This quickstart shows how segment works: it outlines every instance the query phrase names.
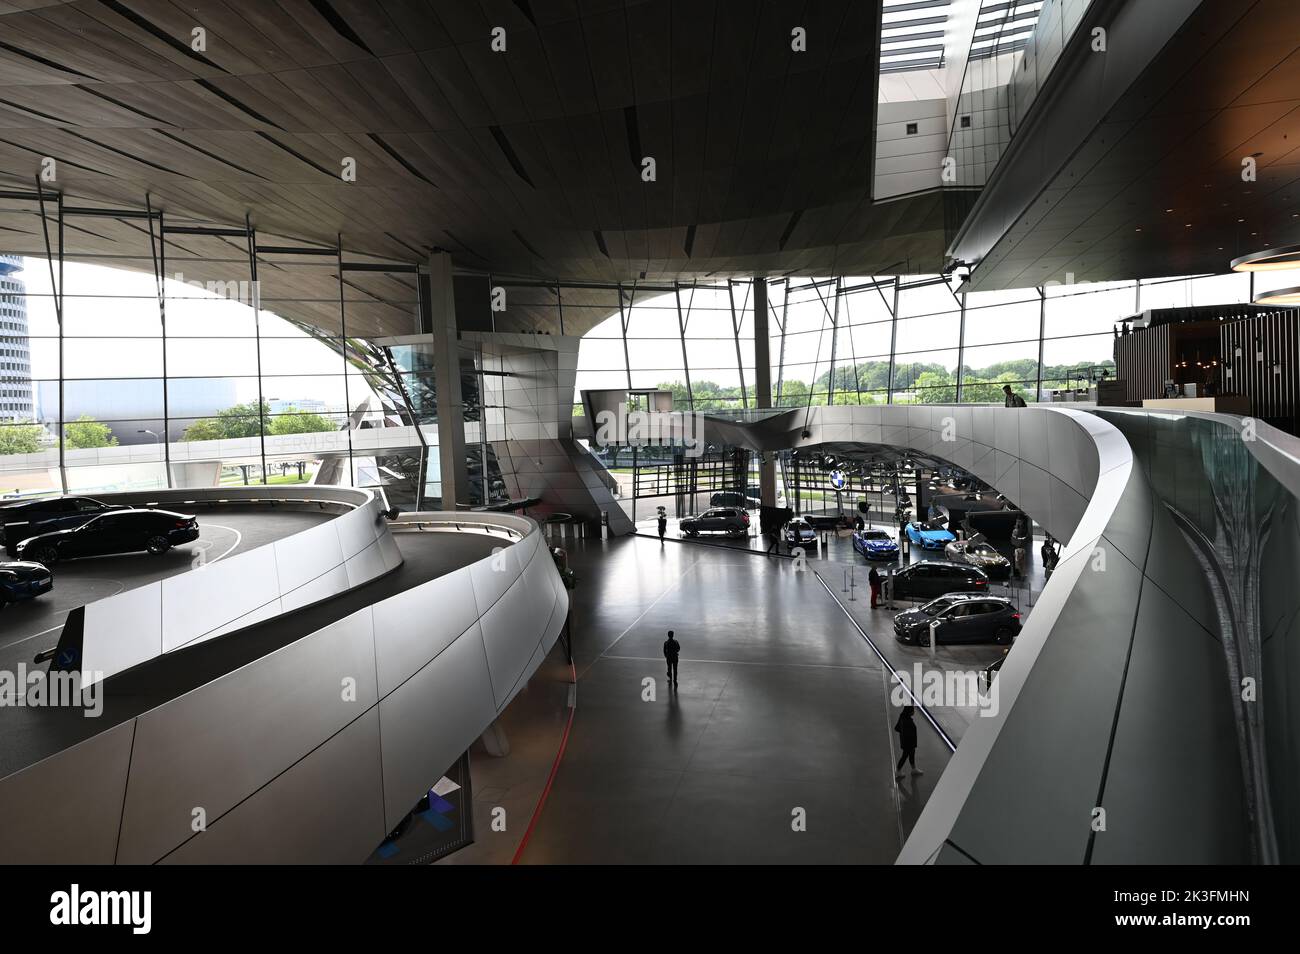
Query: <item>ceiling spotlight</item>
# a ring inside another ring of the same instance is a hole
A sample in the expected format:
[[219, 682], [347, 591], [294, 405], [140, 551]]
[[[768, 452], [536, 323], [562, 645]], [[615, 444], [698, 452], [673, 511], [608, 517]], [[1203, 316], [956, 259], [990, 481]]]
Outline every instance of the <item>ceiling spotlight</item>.
[[1259, 293], [1253, 299], [1253, 304], [1264, 305], [1300, 305], [1300, 287], [1287, 287]]

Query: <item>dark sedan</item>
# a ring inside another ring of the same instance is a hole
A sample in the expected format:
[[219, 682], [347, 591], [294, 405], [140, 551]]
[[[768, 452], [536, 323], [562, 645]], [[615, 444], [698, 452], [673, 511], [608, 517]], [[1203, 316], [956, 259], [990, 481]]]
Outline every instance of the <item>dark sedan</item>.
[[36, 597], [52, 589], [53, 575], [47, 567], [33, 562], [20, 561], [18, 562], [0, 562], [0, 604], [12, 603]]
[[936, 644], [971, 643], [1010, 643], [1021, 630], [1020, 613], [1009, 600], [980, 593], [958, 593], [941, 597], [919, 608], [899, 614], [894, 620], [895, 636], [901, 642], [929, 646], [931, 624], [938, 623], [935, 633]]
[[953, 592], [977, 590], [988, 587], [989, 579], [982, 570], [968, 565], [931, 561], [922, 561], [905, 567], [892, 574], [893, 597], [899, 599], [929, 599]]
[[39, 535], [22, 541], [17, 547], [19, 556], [48, 566], [59, 560], [143, 551], [159, 555], [177, 545], [197, 540], [199, 533], [197, 517], [156, 509], [131, 509], [111, 512], [94, 518], [77, 528]]
[[54, 498], [45, 498], [0, 508], [0, 526], [3, 530], [6, 551], [11, 556], [17, 556], [18, 544], [31, 537], [57, 530], [73, 529], [82, 525], [97, 516], [112, 511], [129, 509], [121, 505], [108, 504], [90, 497], [78, 496], [67, 496]]

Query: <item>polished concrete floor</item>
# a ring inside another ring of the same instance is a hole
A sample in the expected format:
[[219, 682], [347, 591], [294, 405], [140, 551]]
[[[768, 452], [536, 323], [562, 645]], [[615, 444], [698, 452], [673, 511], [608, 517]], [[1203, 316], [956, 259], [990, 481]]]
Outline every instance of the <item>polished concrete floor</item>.
[[[525, 863], [891, 863], [947, 761], [948, 748], [919, 716], [921, 776], [893, 777], [898, 750], [888, 672], [811, 570], [724, 548], [634, 538], [569, 543], [571, 564], [579, 576], [573, 615], [576, 692], [559, 649], [501, 720], [511, 747], [505, 758], [472, 749], [477, 842], [449, 863], [504, 862], [514, 857], [556, 758], [573, 701], [572, 728], [549, 793], [519, 860]], [[682, 645], [679, 689], [666, 686], [661, 645], [670, 627]], [[494, 808], [506, 808], [507, 831], [492, 832], [488, 823]], [[870, 628], [884, 633], [889, 623], [883, 617]]]

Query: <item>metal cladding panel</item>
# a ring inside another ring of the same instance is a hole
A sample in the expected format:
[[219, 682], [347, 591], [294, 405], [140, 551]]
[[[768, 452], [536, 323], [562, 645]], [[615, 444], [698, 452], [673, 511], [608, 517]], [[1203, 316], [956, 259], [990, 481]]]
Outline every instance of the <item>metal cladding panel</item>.
[[264, 546], [162, 581], [163, 652], [168, 652], [212, 632], [228, 622], [279, 599], [277, 564], [274, 547]]
[[210, 824], [377, 702], [371, 610], [367, 608], [140, 716], [132, 758], [131, 782], [122, 821], [119, 860], [130, 863], [153, 863], [189, 836], [195, 808], [202, 808]]
[[[277, 599], [206, 634], [193, 642], [202, 642], [275, 617], [287, 611], [293, 607], [282, 600]], [[308, 597], [313, 586], [309, 585], [295, 592], [294, 596]]]
[[[340, 564], [320, 576], [285, 594], [280, 600], [281, 612], [287, 612], [339, 594], [346, 591], [349, 587], [348, 569], [345, 565]], [[240, 624], [224, 628], [233, 629], [247, 624]]]
[[85, 605], [83, 652], [81, 666], [85, 684], [98, 681], [97, 672], [106, 677], [157, 656], [163, 652], [163, 626], [161, 608], [161, 582], [156, 582]]
[[1062, 426], [1060, 417], [1049, 420], [1045, 415], [1055, 413], [1051, 410], [1036, 408], [1020, 408], [1012, 409], [1002, 408], [1003, 415], [1009, 412], [1016, 414], [1019, 422], [1018, 447], [1005, 447], [999, 442], [998, 447], [1017, 456], [1041, 469], [1050, 469], [1051, 465], [1049, 437], [1049, 424], [1052, 430], [1058, 426]]
[[381, 696], [391, 692], [446, 649], [450, 644], [473, 626], [479, 616], [470, 580], [470, 568], [463, 568], [427, 582], [418, 587], [396, 595], [373, 606], [378, 683]]
[[494, 708], [503, 705], [511, 690], [524, 672], [528, 662], [539, 641], [541, 634], [537, 627], [539, 622], [544, 627], [549, 620], [555, 601], [553, 593], [547, 593], [545, 599], [540, 599], [538, 589], [530, 584], [529, 580], [521, 578], [480, 620], [489, 669], [495, 693]]
[[379, 709], [376, 705], [239, 804], [160, 860], [167, 864], [354, 864], [366, 858], [386, 835], [381, 782]]
[[1144, 584], [1124, 696], [1118, 715], [1105, 786], [1106, 831], [1094, 835], [1093, 864], [1143, 864], [1157, 858], [1164, 864], [1250, 864], [1251, 842], [1241, 782], [1236, 720], [1231, 697], [1224, 684], [1223, 646], [1159, 586], [1148, 580]]
[[0, 812], [4, 833], [0, 840], [0, 864], [113, 864], [117, 849], [117, 830], [126, 789], [134, 722], [129, 720], [0, 781]]
[[1047, 441], [1051, 473], [1059, 480], [1080, 496], [1087, 498], [1096, 484], [1099, 472], [1098, 451], [1092, 435], [1077, 424], [1070, 427], [1053, 427], [1048, 429]]
[[521, 544], [510, 545], [510, 541], [502, 540], [501, 549], [485, 560], [480, 560], [470, 566], [469, 571], [472, 583], [472, 594], [481, 614], [487, 612], [514, 584], [521, 574], [522, 563], [530, 554], [520, 553], [522, 549], [535, 547], [535, 541], [526, 541]]
[[364, 583], [383, 575], [389, 569], [385, 560], [385, 554], [377, 540], [372, 542], [369, 546], [347, 560], [346, 567], [349, 584], [349, 588], [359, 586]]
[[497, 710], [480, 628], [476, 623], [439, 655], [381, 701], [382, 751], [386, 831], [394, 827], [441, 775], [496, 718]]
[[293, 535], [274, 543], [280, 593], [287, 594], [329, 573], [344, 562], [344, 558], [337, 525], [340, 521], [353, 518], [360, 511], [355, 511]]
[[343, 557], [348, 560], [370, 547], [380, 533], [388, 531], [385, 519], [379, 513], [379, 502], [373, 499], [365, 505], [331, 522], [336, 528]]
[[[1056, 618], [1040, 618], [1041, 604], [1031, 613], [1014, 652], [1008, 655], [998, 683], [1014, 663], [1029, 662], [1033, 667], [1012, 699], [1004, 685], [999, 693], [1000, 716], [975, 720], [959, 750], [975, 735], [993, 735], [992, 744], [968, 790], [959, 816], [952, 823], [950, 839], [982, 863], [1005, 861], [1078, 864], [1084, 861], [1122, 681], [1131, 628], [1098, 625], [1098, 619], [1132, 618], [1137, 608], [1142, 578], [1138, 568], [1121, 557], [1112, 557], [1104, 574], [1091, 571], [1086, 553], [1075, 557], [1082, 564], [1076, 578], [1089, 584], [1075, 587]], [[1035, 644], [1036, 654], [1018, 660], [1026, 635]]]

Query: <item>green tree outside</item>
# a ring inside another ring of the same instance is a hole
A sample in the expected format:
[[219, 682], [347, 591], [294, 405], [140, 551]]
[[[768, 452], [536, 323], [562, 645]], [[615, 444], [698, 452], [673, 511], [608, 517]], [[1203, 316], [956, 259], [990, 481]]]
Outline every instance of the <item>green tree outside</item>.
[[248, 402], [234, 405], [218, 412], [214, 417], [199, 419], [187, 427], [182, 435], [182, 441], [198, 441], [309, 433], [338, 430], [337, 425], [328, 418], [316, 413], [299, 411], [292, 407], [282, 414], [273, 416], [268, 402], [262, 401], [259, 414], [259, 402]]
[[42, 450], [41, 440], [45, 432], [42, 425], [27, 423], [0, 424], [0, 456], [37, 453]]
[[118, 439], [113, 434], [110, 426], [99, 421], [88, 415], [82, 415], [75, 421], [65, 424], [64, 429], [64, 449], [88, 449], [118, 446]]

